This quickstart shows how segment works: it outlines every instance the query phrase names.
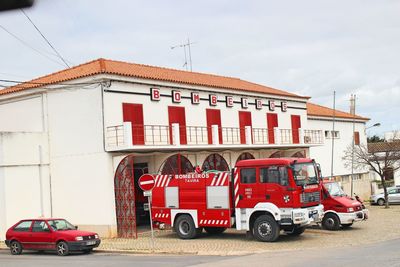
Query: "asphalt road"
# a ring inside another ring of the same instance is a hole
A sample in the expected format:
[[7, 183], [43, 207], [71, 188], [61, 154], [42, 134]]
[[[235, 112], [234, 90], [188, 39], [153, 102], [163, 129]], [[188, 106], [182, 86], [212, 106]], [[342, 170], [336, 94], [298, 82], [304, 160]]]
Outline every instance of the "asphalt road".
[[96, 266], [100, 267], [113, 266], [123, 267], [128, 266], [204, 266], [217, 266], [221, 267], [244, 266], [294, 266], [298, 267], [303, 266], [311, 267], [318, 266], [349, 266], [353, 267], [380, 266], [400, 266], [400, 239], [393, 240], [364, 246], [329, 249], [309, 249], [290, 251], [278, 251], [256, 254], [245, 256], [229, 256], [225, 257], [217, 256], [208, 256], [186, 255], [179, 256], [159, 255], [155, 256], [151, 255], [122, 255], [116, 254], [96, 253], [89, 255], [76, 254], [65, 257], [60, 257], [53, 254], [42, 254], [26, 252], [19, 256], [11, 256], [7, 250], [0, 250], [0, 267], [28, 266], [30, 267], [55, 266], [59, 267], [75, 265], [81, 267]]

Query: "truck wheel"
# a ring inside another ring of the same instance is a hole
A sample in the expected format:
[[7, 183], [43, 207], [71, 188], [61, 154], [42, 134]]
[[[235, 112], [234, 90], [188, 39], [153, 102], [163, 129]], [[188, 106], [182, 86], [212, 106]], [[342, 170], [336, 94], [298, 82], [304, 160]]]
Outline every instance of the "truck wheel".
[[325, 215], [322, 221], [322, 225], [324, 229], [334, 231], [339, 230], [340, 226], [340, 221], [337, 215], [336, 215], [332, 213], [329, 213]]
[[209, 234], [211, 235], [215, 235], [223, 233], [226, 229], [227, 228], [219, 227], [205, 227], [205, 231]]
[[306, 228], [304, 227], [297, 227], [293, 229], [294, 230], [286, 233], [289, 235], [294, 236], [298, 236], [302, 234], [302, 232], [303, 234]]
[[192, 239], [196, 237], [196, 230], [194, 222], [191, 216], [189, 215], [181, 215], [176, 219], [174, 227], [176, 232], [181, 239]]
[[279, 226], [275, 220], [275, 219], [268, 215], [261, 215], [255, 220], [253, 230], [253, 235], [255, 236], [257, 240], [264, 242], [273, 242], [277, 240], [279, 236], [280, 231]]
[[63, 241], [61, 241], [57, 243], [57, 254], [60, 256], [67, 256], [69, 253], [69, 247], [67, 243]]
[[382, 199], [378, 199], [377, 203], [379, 206], [383, 206], [385, 204], [385, 200], [381, 198]]
[[353, 224], [354, 223], [349, 223], [351, 224], [342, 224], [342, 228], [346, 229], [351, 227]]
[[10, 251], [12, 255], [19, 255], [21, 254], [23, 249], [22, 250], [22, 245], [17, 241], [12, 241], [10, 244]]

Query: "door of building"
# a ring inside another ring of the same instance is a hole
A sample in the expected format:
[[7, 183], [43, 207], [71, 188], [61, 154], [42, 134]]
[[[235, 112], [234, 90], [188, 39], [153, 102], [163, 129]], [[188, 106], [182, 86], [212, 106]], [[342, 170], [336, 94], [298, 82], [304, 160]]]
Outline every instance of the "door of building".
[[298, 144], [300, 143], [299, 130], [301, 127], [301, 120], [299, 115], [291, 115], [291, 119], [292, 133], [293, 142], [294, 144]]
[[132, 143], [135, 145], [144, 145], [145, 143], [144, 130], [143, 109], [143, 108], [142, 104], [123, 103], [123, 121], [126, 122], [131, 122], [132, 132]]
[[277, 126], [278, 128], [278, 118], [277, 114], [273, 113], [267, 113], [267, 118], [268, 136], [268, 143], [271, 144], [275, 144], [275, 135], [274, 131]]
[[239, 111], [239, 120], [240, 134], [240, 138], [241, 144], [246, 144], [245, 126], [252, 126], [251, 112], [247, 111]]
[[208, 144], [212, 144], [212, 125], [218, 125], [219, 144], [222, 144], [222, 137], [221, 118], [221, 114], [219, 109], [206, 109], [207, 128], [208, 136]]
[[170, 143], [173, 144], [172, 125], [172, 124], [177, 123], [179, 124], [180, 130], [179, 128], [180, 136], [180, 144], [187, 144], [186, 126], [185, 109], [184, 107], [180, 107], [170, 106], [169, 105], [168, 110], [170, 133]]

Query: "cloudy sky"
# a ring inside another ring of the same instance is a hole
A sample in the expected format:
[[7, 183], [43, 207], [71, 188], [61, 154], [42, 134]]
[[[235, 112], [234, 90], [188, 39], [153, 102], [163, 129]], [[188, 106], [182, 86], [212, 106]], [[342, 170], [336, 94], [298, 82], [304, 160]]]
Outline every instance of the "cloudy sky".
[[[194, 43], [191, 48], [194, 71], [231, 76], [312, 97], [311, 101], [323, 105], [332, 106], [333, 90], [337, 91], [337, 107], [345, 111], [349, 109], [350, 94], [357, 94], [357, 114], [371, 118], [368, 126], [380, 121], [382, 127], [368, 129], [368, 135], [381, 134], [386, 131], [400, 129], [400, 1], [393, 0], [307, 1], [273, 1], [263, 0], [255, 1], [217, 0], [187, 1], [169, 0], [147, 1], [125, 0], [102, 1], [96, 0], [36, 0], [35, 6], [25, 11], [65, 59], [72, 65], [80, 64], [100, 57], [112, 59], [180, 69], [184, 69], [184, 54], [182, 49], [171, 50], [171, 46], [184, 43], [189, 38]], [[25, 80], [57, 71], [64, 67], [20, 10], [0, 13], [0, 79]]]

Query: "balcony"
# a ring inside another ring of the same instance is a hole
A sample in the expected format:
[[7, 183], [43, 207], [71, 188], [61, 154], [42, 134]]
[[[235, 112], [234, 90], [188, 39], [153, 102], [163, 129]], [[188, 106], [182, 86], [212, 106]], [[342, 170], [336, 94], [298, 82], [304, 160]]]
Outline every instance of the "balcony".
[[214, 124], [210, 127], [198, 126], [187, 126], [183, 127], [178, 124], [166, 125], [133, 125], [129, 122], [124, 122], [122, 125], [110, 126], [106, 128], [106, 151], [142, 150], [150, 151], [152, 150], [197, 149], [224, 148], [238, 148], [252, 146], [253, 148], [284, 147], [305, 147], [309, 146], [322, 145], [324, 141], [323, 135], [321, 130], [312, 130], [298, 129], [298, 130], [274, 128], [275, 129], [259, 128], [253, 128], [247, 125], [243, 128], [229, 127], [220, 127]]

